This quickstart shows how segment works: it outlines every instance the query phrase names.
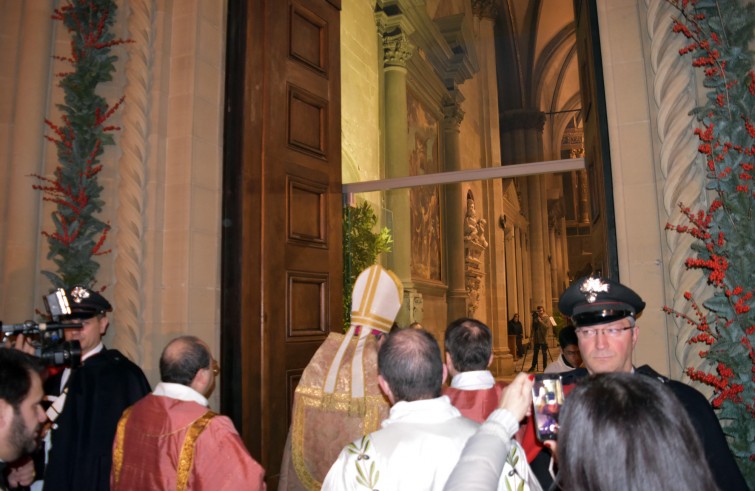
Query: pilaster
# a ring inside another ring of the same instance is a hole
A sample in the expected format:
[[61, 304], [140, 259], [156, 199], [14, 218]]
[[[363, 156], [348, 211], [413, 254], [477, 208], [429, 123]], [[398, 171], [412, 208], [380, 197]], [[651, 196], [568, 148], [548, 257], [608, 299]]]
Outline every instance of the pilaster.
[[54, 24], [51, 19], [52, 3], [48, 0], [27, 0], [21, 12], [20, 45], [17, 49], [18, 55], [16, 67], [2, 67], [17, 74], [13, 102], [15, 108], [10, 136], [9, 158], [3, 192], [2, 220], [4, 224], [2, 234], [4, 248], [2, 252], [2, 309], [4, 320], [12, 322], [32, 318], [34, 314], [34, 306], [39, 296], [35, 287], [39, 273], [38, 248], [46, 248], [46, 243], [40, 246], [40, 205], [42, 201], [42, 194], [31, 187], [35, 183], [28, 175], [37, 174], [45, 175], [43, 164], [46, 151], [55, 152], [54, 146], [44, 140], [44, 118], [48, 113], [48, 92], [51, 81], [51, 50]]
[[[464, 263], [463, 220], [464, 208], [462, 187], [459, 182], [445, 186], [446, 204], [447, 243], [448, 299], [448, 319], [453, 320], [467, 315], [467, 293], [465, 285]], [[458, 102], [449, 97], [444, 103], [443, 110], [445, 116], [443, 121], [445, 165], [447, 171], [459, 170], [461, 166], [459, 141], [460, 125], [464, 114]]]

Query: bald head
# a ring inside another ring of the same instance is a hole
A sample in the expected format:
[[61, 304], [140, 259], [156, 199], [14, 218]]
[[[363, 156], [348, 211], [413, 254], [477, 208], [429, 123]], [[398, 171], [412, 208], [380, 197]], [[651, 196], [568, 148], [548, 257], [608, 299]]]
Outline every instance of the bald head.
[[396, 402], [401, 401], [412, 401], [439, 397], [444, 376], [444, 369], [438, 344], [435, 338], [428, 331], [413, 329], [404, 329], [390, 335], [381, 347], [378, 356], [378, 365], [379, 373], [389, 386]]
[[162, 382], [179, 384], [190, 386], [200, 369], [210, 369], [212, 358], [208, 346], [198, 338], [193, 336], [181, 336], [173, 340], [164, 348], [160, 360], [160, 373]]

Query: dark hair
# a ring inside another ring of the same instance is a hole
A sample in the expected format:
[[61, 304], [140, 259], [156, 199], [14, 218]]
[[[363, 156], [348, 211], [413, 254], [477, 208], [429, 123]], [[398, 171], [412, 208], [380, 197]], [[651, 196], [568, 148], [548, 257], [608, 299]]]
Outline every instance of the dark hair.
[[41, 361], [37, 358], [21, 351], [10, 348], [0, 348], [0, 399], [4, 400], [13, 407], [14, 411], [18, 412], [20, 404], [26, 399], [30, 390], [32, 383], [31, 373], [41, 373], [44, 367]]
[[705, 453], [685, 410], [673, 393], [658, 380], [645, 376], [626, 373], [606, 373], [591, 376], [576, 386], [568, 396], [560, 414], [561, 427], [558, 446], [559, 484], [562, 489], [641, 491], [653, 489], [676, 490], [718, 490], [706, 461], [702, 457]]
[[378, 369], [380, 374], [389, 385], [396, 401], [412, 401], [440, 397], [443, 380], [443, 368], [439, 345], [434, 337], [428, 331], [416, 329], [403, 329], [390, 335], [381, 347], [378, 354]]
[[574, 326], [567, 325], [559, 331], [558, 338], [559, 342], [559, 346], [563, 349], [568, 346], [573, 345], [578, 346], [578, 339], [576, 334], [576, 330]]
[[160, 373], [162, 382], [171, 383], [175, 383], [189, 386], [199, 370], [209, 368], [211, 364], [211, 356], [205, 344], [198, 338], [194, 336], [181, 336], [171, 341], [165, 348], [162, 353], [160, 360]]
[[449, 324], [445, 332], [445, 349], [450, 355], [455, 369], [461, 372], [480, 370], [485, 370], [488, 366], [492, 349], [492, 338], [490, 330], [485, 324], [478, 320], [470, 318], [460, 318]]

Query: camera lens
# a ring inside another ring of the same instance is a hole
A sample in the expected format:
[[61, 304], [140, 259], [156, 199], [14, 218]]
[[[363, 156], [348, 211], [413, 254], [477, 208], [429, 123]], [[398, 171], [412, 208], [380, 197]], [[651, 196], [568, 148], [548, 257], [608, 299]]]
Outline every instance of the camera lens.
[[55, 344], [42, 347], [37, 349], [35, 354], [42, 359], [45, 364], [52, 366], [66, 366], [74, 368], [80, 365], [81, 359], [81, 348], [79, 341], [62, 341]]

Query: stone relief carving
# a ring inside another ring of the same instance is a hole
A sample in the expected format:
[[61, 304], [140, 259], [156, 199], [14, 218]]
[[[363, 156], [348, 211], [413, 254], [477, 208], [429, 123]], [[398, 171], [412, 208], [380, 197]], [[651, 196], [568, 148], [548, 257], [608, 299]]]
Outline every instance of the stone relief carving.
[[[411, 271], [414, 278], [441, 282], [442, 251], [441, 247], [440, 190], [439, 186], [423, 186], [410, 189], [411, 259]], [[410, 176], [438, 173], [439, 157], [439, 120], [409, 91], [407, 97], [408, 123], [410, 133], [414, 141], [414, 147], [410, 149], [409, 160]]]
[[481, 288], [484, 276], [483, 266], [484, 252], [488, 245], [486, 234], [487, 221], [483, 218], [478, 217], [474, 197], [472, 191], [467, 190], [467, 206], [464, 224], [465, 266], [465, 286], [468, 297], [467, 310], [467, 315], [472, 318], [478, 308], [481, 295]]

